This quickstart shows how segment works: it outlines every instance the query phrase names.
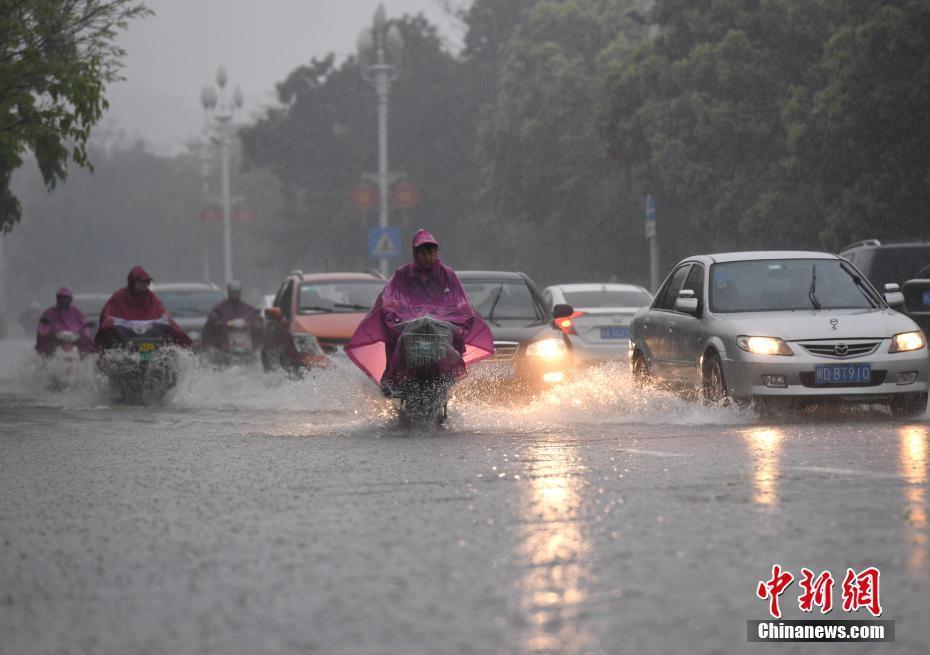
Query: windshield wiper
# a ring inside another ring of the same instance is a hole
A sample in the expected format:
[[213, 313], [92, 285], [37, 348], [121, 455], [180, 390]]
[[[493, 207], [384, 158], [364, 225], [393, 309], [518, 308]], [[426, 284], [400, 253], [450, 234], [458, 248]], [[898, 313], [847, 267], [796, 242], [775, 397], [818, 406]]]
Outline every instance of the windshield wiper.
[[862, 281], [861, 277], [843, 263], [841, 263], [841, 268], [851, 276], [854, 283], [861, 292], [873, 307], [880, 307], [881, 303], [877, 302], [872, 292], [866, 284]]
[[820, 310], [821, 306], [815, 295], [816, 289], [816, 263], [812, 267], [812, 274], [808, 297], [811, 301], [815, 309]]
[[488, 320], [493, 323], [497, 324], [494, 320], [494, 311], [502, 296], [503, 288], [503, 283], [499, 287], [498, 291], [489, 311]]
[[360, 305], [362, 304], [339, 303], [335, 303], [333, 307], [341, 308], [345, 308], [363, 310], [370, 310], [372, 306]]
[[298, 309], [302, 312], [305, 311], [319, 311], [329, 313], [333, 313], [334, 310], [332, 308], [319, 306], [303, 306]]

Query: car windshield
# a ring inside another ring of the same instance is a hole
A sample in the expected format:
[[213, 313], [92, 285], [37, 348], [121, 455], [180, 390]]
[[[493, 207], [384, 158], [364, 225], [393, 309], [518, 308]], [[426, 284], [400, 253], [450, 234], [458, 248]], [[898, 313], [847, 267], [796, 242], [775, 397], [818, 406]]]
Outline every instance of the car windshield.
[[471, 303], [484, 319], [498, 324], [501, 320], [530, 322], [536, 322], [543, 318], [530, 290], [526, 283], [520, 279], [507, 279], [503, 280], [462, 280], [463, 287], [468, 295]]
[[652, 298], [645, 290], [613, 290], [605, 288], [601, 290], [583, 291], [564, 291], [565, 302], [575, 308], [633, 307], [641, 307], [651, 303]]
[[225, 299], [223, 293], [217, 290], [197, 290], [195, 291], [156, 291], [156, 295], [160, 298], [165, 307], [174, 318], [181, 318], [207, 316], [212, 308]]
[[383, 281], [373, 280], [363, 280], [353, 281], [344, 281], [303, 283], [299, 290], [299, 313], [303, 314], [326, 313], [349, 313], [368, 312], [373, 306], [384, 285]]
[[710, 309], [715, 312], [749, 312], [824, 309], [863, 309], [879, 307], [880, 303], [866, 283], [859, 279], [843, 261], [825, 259], [788, 259], [784, 260], [761, 260], [721, 263], [711, 266], [710, 295]]

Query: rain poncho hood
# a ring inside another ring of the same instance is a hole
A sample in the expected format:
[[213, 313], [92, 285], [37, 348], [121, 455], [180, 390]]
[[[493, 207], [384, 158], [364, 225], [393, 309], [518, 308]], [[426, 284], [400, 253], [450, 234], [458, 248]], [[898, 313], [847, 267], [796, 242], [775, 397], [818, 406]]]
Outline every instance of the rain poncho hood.
[[[108, 319], [118, 318], [126, 320], [156, 320], [164, 316], [170, 317], [166, 309], [156, 295], [149, 288], [136, 293], [132, 289], [136, 280], [149, 280], [153, 278], [140, 266], [134, 266], [127, 276], [127, 286], [114, 293], [104, 306], [101, 312], [98, 332], [94, 338], [97, 348], [105, 348], [109, 346], [111, 331]], [[191, 343], [190, 337], [171, 319], [168, 334], [172, 341], [181, 347], [189, 347]]]
[[36, 351], [45, 356], [50, 356], [55, 350], [55, 335], [60, 332], [68, 331], [73, 332], [79, 336], [77, 344], [80, 352], [87, 353], [92, 349], [93, 339], [85, 317], [77, 307], [71, 306], [66, 309], [61, 309], [56, 306], [47, 309], [40, 318], [37, 330]]
[[[440, 371], [458, 377], [464, 375], [466, 365], [490, 356], [494, 350], [492, 333], [481, 317], [471, 305], [465, 291], [453, 270], [437, 261], [432, 270], [422, 271], [414, 262], [398, 268], [387, 282], [372, 309], [361, 322], [346, 348], [347, 356], [377, 383], [385, 379], [393, 381], [403, 377], [404, 366], [396, 345], [404, 322], [428, 316], [451, 323], [459, 328], [452, 344], [463, 356], [440, 367]], [[422, 230], [414, 237], [414, 249], [420, 237], [420, 243], [436, 243], [432, 236]], [[424, 232], [429, 240], [422, 242]]]

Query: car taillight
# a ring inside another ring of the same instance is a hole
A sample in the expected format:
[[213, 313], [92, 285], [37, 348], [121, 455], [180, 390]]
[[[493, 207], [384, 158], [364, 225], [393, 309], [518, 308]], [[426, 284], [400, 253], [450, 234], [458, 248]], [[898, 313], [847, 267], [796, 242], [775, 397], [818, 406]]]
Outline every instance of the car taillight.
[[578, 335], [574, 325], [574, 319], [585, 315], [585, 312], [575, 311], [569, 316], [557, 319], [554, 321], [557, 327], [567, 335], [571, 334]]

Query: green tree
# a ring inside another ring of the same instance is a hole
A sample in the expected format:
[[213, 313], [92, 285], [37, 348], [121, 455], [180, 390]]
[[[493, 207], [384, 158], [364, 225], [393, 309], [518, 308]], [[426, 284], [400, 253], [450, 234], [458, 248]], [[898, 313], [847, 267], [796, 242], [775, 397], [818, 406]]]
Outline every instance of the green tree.
[[848, 19], [830, 38], [821, 61], [814, 69], [814, 85], [797, 89], [786, 109], [792, 167], [815, 186], [817, 206], [825, 218], [820, 230], [824, 241], [835, 249], [862, 238], [927, 238], [927, 209], [930, 205], [930, 4], [923, 0], [909, 0], [893, 3], [872, 3], [849, 0], [843, 3]]
[[638, 3], [590, 0], [546, 1], [537, 3], [524, 24], [520, 25], [507, 44], [496, 99], [483, 113], [480, 136], [484, 189], [494, 218], [505, 226], [502, 242], [515, 249], [523, 267], [545, 282], [586, 276], [604, 279], [614, 272], [633, 279], [641, 268], [641, 220], [624, 222], [623, 210], [641, 216], [626, 188], [622, 171], [606, 155], [596, 110], [600, 97], [600, 81], [605, 63], [629, 53], [642, 36], [630, 14]]
[[811, 86], [813, 67], [820, 61], [825, 43], [843, 17], [840, 4], [822, 0], [713, 0], [686, 4], [673, 0], [658, 0], [652, 13], [659, 34], [632, 57], [616, 61], [607, 77], [603, 110], [603, 135], [633, 162], [639, 191], [658, 197], [660, 233], [676, 235], [662, 243], [672, 260], [695, 251], [775, 247], [822, 247], [818, 234], [819, 217], [811, 184], [790, 162], [783, 111], [798, 89]]
[[69, 160], [85, 167], [89, 164], [86, 146], [92, 126], [99, 121], [107, 107], [104, 91], [107, 84], [117, 79], [123, 51], [114, 42], [118, 30], [125, 28], [129, 20], [151, 13], [137, 0], [0, 0], [0, 230], [7, 231], [21, 218], [21, 204], [10, 188], [12, 171], [22, 164], [25, 153], [33, 151], [46, 188], [50, 189], [66, 177]]
[[[362, 78], [355, 58], [337, 65], [333, 55], [297, 68], [278, 87], [279, 107], [271, 109], [256, 124], [240, 132], [245, 155], [250, 165], [269, 168], [280, 181], [285, 200], [280, 230], [271, 236], [284, 259], [308, 268], [366, 268], [373, 265], [367, 254], [367, 227], [376, 221], [374, 212], [365, 213], [350, 205], [349, 194], [365, 173], [377, 171], [377, 119], [374, 89]], [[409, 233], [421, 224], [435, 230], [452, 249], [474, 203], [477, 174], [474, 153], [474, 118], [476, 103], [462, 82], [460, 62], [443, 49], [434, 27], [421, 16], [405, 17], [395, 21], [405, 41], [401, 73], [390, 89], [390, 166], [393, 172], [402, 172], [422, 193], [421, 205], [410, 211], [405, 224]], [[395, 210], [391, 218], [392, 225], [405, 225], [404, 213]]]

